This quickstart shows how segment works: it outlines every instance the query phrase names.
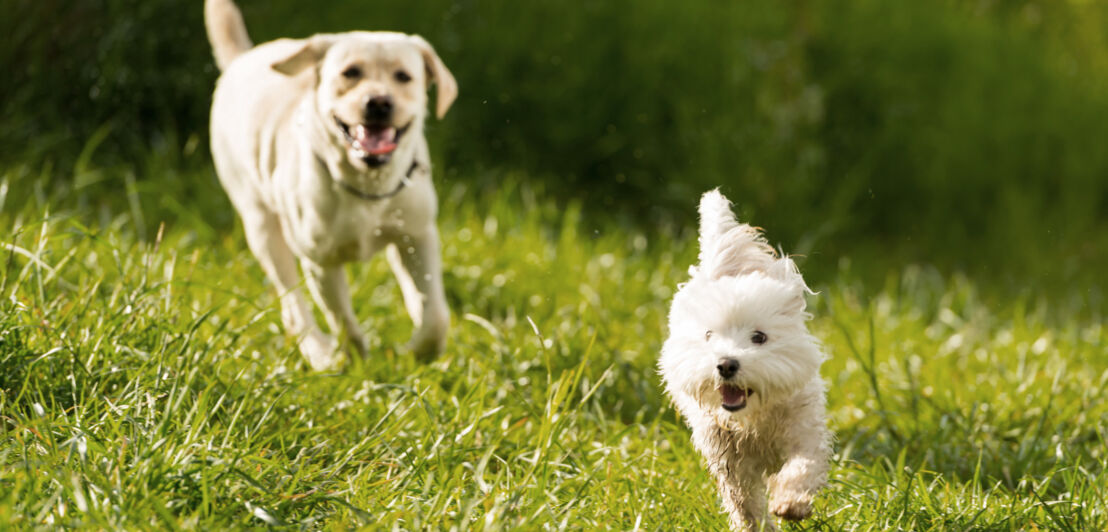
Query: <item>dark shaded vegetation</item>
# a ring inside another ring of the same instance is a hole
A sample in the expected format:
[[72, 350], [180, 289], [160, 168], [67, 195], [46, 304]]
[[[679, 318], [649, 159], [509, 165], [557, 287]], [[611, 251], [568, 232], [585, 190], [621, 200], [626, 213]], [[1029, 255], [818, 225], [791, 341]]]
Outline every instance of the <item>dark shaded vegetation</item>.
[[[613, 217], [648, 233], [687, 218], [698, 192], [721, 184], [747, 218], [764, 227], [791, 252], [820, 256], [822, 265], [856, 254], [881, 269], [918, 261], [1021, 287], [1029, 277], [1046, 286], [1089, 280], [1108, 258], [1108, 151], [1101, 146], [1108, 135], [1108, 9], [1099, 4], [1024, 1], [900, 3], [873, 0], [769, 3], [584, 2], [573, 4], [550, 0], [520, 3], [444, 0], [375, 3], [331, 2], [324, 8], [293, 2], [241, 1], [254, 41], [326, 31], [393, 29], [427, 35], [459, 79], [462, 95], [446, 120], [429, 125], [441, 179], [492, 189], [520, 175], [558, 199], [584, 201], [587, 221]], [[0, 54], [11, 80], [0, 87], [0, 163], [24, 167], [13, 197], [24, 197], [36, 187], [77, 191], [70, 196], [82, 204], [122, 203], [121, 189], [164, 179], [147, 171], [150, 158], [172, 158], [174, 169], [207, 171], [206, 128], [210, 89], [217, 75], [203, 32], [200, 0], [102, 0], [77, 2], [7, 0], [0, 28], [6, 35]], [[212, 179], [169, 180], [182, 202], [224, 228], [233, 220]], [[73, 167], [100, 167], [96, 175], [74, 184]], [[173, 208], [147, 216], [174, 219], [182, 209]]]

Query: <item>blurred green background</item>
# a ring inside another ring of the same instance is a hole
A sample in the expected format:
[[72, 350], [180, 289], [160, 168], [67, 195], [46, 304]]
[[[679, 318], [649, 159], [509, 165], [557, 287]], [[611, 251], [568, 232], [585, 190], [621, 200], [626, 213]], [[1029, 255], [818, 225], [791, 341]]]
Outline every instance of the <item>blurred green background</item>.
[[[772, 241], [805, 256], [803, 267], [819, 279], [840, 270], [846, 257], [876, 273], [918, 262], [1023, 291], [1085, 282], [1089, 293], [1099, 293], [1108, 249], [1108, 3], [1086, 1], [894, 1], [678, 2], [651, 0], [494, 2], [477, 0], [332, 1], [319, 3], [239, 0], [254, 42], [326, 31], [389, 29], [422, 34], [434, 44], [459, 81], [462, 95], [444, 121], [428, 124], [440, 180], [469, 183], [476, 199], [482, 189], [519, 185], [583, 207], [585, 225], [617, 224], [643, 231], [687, 231], [699, 192], [721, 185], [747, 221], [766, 228]], [[234, 215], [211, 171], [205, 136], [210, 92], [217, 74], [204, 36], [201, 0], [0, 0], [0, 60], [6, 80], [0, 84], [0, 162], [9, 176], [8, 209], [38, 194], [95, 213], [127, 207], [128, 191], [158, 188], [138, 230], [150, 238], [160, 220], [203, 218], [216, 232], [233, 229]]]

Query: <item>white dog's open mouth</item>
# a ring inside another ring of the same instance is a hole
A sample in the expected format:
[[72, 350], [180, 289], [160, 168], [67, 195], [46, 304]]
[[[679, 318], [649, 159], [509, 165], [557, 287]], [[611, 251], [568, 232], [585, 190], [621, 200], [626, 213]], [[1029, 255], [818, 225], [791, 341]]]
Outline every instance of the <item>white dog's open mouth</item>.
[[390, 160], [392, 153], [396, 150], [401, 138], [410, 127], [411, 123], [399, 129], [383, 124], [357, 124], [351, 127], [337, 117], [333, 117], [342, 133], [352, 154], [372, 167], [383, 165]]
[[729, 384], [722, 384], [719, 388], [722, 406], [726, 410], [732, 412], [736, 412], [743, 409], [746, 405], [748, 396], [754, 394], [753, 390], [748, 389]]

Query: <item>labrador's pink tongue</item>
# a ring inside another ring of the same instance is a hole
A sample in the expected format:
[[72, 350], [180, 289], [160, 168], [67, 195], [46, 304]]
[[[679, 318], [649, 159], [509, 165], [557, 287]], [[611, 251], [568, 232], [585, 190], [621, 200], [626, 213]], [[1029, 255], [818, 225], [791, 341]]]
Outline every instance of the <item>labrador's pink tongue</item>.
[[354, 142], [356, 147], [367, 154], [374, 155], [380, 155], [390, 153], [396, 149], [397, 145], [395, 141], [396, 132], [395, 128], [371, 129], [359, 124], [354, 127], [353, 136]]

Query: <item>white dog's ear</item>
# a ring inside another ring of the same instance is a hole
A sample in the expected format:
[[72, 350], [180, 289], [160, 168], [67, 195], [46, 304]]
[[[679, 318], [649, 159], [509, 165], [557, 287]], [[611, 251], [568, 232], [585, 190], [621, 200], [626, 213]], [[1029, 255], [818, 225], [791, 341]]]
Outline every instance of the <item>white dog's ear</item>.
[[703, 194], [699, 206], [700, 222], [699, 239], [700, 249], [698, 270], [714, 280], [726, 276], [734, 276], [755, 271], [765, 271], [776, 261], [777, 255], [757, 229], [737, 221], [731, 209], [731, 202], [716, 189]]
[[305, 41], [301, 48], [286, 58], [272, 64], [273, 69], [288, 76], [294, 76], [306, 69], [316, 66], [322, 59], [328, 50], [337, 40], [331, 35], [315, 35]]
[[783, 309], [784, 313], [803, 313], [806, 308], [806, 301], [805, 296], [814, 292], [807, 286], [794, 261], [786, 256], [773, 261], [765, 271], [766, 275], [792, 285], [792, 297]]
[[409, 37], [414, 45], [419, 49], [425, 64], [428, 76], [428, 90], [431, 82], [437, 83], [438, 89], [436, 103], [436, 118], [442, 119], [458, 95], [458, 87], [455, 79], [429, 43], [420, 36], [413, 35]]

